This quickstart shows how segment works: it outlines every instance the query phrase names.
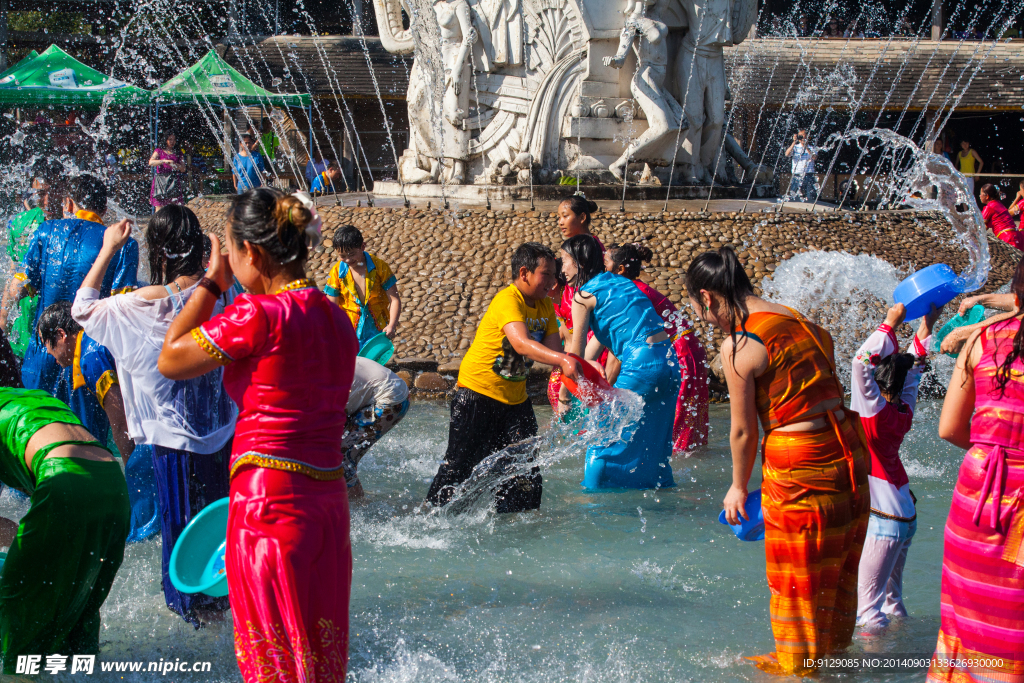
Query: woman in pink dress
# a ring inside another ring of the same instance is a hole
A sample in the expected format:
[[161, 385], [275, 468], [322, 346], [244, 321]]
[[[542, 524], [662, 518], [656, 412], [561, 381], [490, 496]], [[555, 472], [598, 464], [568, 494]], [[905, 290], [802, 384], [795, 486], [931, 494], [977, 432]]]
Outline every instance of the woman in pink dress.
[[979, 190], [979, 200], [983, 207], [982, 215], [987, 227], [1001, 240], [1020, 250], [1024, 250], [1024, 236], [1012, 219], [1008, 211], [999, 200], [1000, 196], [999, 190], [992, 184], [986, 184]]
[[[945, 528], [940, 603], [941, 624], [928, 681], [956, 683], [981, 682], [1021, 683], [1024, 679], [1024, 513], [1020, 494], [1024, 485], [1024, 313], [973, 332], [960, 354], [945, 397], [939, 425], [939, 437], [967, 451], [958, 475]], [[1024, 296], [1024, 260], [1018, 266], [1010, 286], [1018, 305]]]
[[708, 377], [706, 351], [694, 333], [694, 329], [668, 298], [639, 279], [643, 263], [649, 263], [654, 255], [648, 247], [637, 244], [611, 245], [605, 253], [605, 266], [608, 271], [631, 279], [648, 298], [664, 321], [677, 355], [682, 375], [682, 383], [677, 401], [673, 432], [673, 453], [685, 453], [708, 443], [709, 420], [708, 406], [709, 402]]
[[176, 143], [176, 137], [175, 133], [168, 133], [165, 139], [165, 147], [156, 149], [151, 156], [148, 165], [154, 169], [154, 177], [151, 184], [150, 203], [154, 208], [158, 209], [169, 204], [184, 204], [184, 183], [179, 175], [177, 190], [174, 197], [168, 197], [164, 195], [157, 196], [157, 176], [165, 177], [175, 173], [183, 173], [186, 169], [182, 155], [175, 151]]
[[[564, 241], [577, 235], [589, 235], [594, 237], [603, 253], [605, 248], [599, 239], [590, 232], [593, 214], [598, 210], [597, 204], [580, 194], [576, 194], [560, 203], [558, 207], [558, 227]], [[573, 328], [572, 311], [572, 302], [576, 289], [567, 285], [561, 289], [561, 296], [553, 301], [554, 307], [559, 320], [559, 326], [564, 345], [571, 341]], [[561, 385], [561, 371], [556, 367], [549, 376], [548, 393], [549, 402], [555, 411], [559, 411], [558, 398]], [[608, 352], [603, 352], [600, 361], [604, 362]]]
[[[308, 251], [319, 242], [319, 220], [307, 195], [286, 195], [272, 188], [256, 188], [236, 197], [229, 210], [226, 233], [227, 259], [223, 257], [215, 235], [209, 269], [168, 331], [159, 360], [159, 371], [172, 380], [186, 380], [224, 365], [224, 385], [240, 409], [232, 450], [226, 565], [237, 661], [245, 681], [344, 681], [347, 663], [348, 613], [352, 566], [348, 504], [340, 444], [347, 420], [346, 409], [358, 345], [349, 317], [303, 275]], [[218, 295], [232, 285], [233, 276], [248, 290], [221, 314], [210, 318]]]

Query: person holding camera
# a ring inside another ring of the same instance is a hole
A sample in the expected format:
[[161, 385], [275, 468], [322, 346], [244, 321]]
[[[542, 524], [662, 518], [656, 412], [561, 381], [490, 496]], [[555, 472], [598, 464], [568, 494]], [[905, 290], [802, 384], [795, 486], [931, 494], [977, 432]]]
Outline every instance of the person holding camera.
[[787, 198], [801, 197], [807, 201], [814, 202], [817, 198], [815, 170], [816, 151], [808, 145], [806, 129], [800, 129], [793, 137], [793, 143], [785, 150], [785, 155], [792, 158], [792, 174]]

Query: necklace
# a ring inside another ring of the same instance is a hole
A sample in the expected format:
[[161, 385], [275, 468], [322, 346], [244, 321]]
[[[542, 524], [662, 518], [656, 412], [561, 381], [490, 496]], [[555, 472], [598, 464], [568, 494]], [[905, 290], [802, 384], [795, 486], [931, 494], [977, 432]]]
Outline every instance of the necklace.
[[312, 279], [306, 278], [302, 278], [284, 285], [274, 292], [272, 294], [278, 294], [294, 290], [305, 288], [314, 288], [318, 285]]

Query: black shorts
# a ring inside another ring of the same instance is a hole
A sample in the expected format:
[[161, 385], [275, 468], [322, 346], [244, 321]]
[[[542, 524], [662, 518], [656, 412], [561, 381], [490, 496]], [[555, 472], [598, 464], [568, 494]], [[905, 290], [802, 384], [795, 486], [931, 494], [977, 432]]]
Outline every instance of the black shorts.
[[[506, 404], [461, 386], [452, 401], [448, 444], [446, 453], [427, 495], [427, 501], [436, 506], [443, 506], [451, 501], [457, 486], [469, 478], [475, 466], [487, 457], [513, 444], [537, 435], [538, 426], [531, 403], [527, 401], [516, 405]], [[542, 490], [542, 480], [539, 467], [534, 466], [528, 475], [517, 476], [497, 487], [494, 493], [498, 512], [517, 512], [539, 508]], [[509, 467], [514, 457], [510, 456]]]

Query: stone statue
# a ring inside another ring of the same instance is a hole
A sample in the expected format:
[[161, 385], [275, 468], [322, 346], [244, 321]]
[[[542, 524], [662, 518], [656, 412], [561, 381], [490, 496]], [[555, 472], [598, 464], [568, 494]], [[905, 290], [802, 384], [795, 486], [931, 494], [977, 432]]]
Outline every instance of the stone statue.
[[521, 0], [480, 0], [475, 7], [474, 18], [483, 48], [481, 52], [481, 64], [483, 71], [490, 72], [504, 66], [517, 66], [523, 64], [524, 40], [524, 23], [521, 7]]
[[619, 181], [623, 180], [628, 162], [632, 160], [638, 162], [664, 163], [657, 151], [662, 148], [667, 136], [675, 136], [681, 127], [685, 129], [689, 127], [681, 106], [664, 88], [668, 65], [667, 24], [644, 15], [645, 11], [654, 5], [658, 0], [631, 0], [627, 6], [625, 25], [620, 35], [618, 50], [614, 56], [604, 58], [604, 65], [621, 69], [636, 37], [640, 36], [640, 46], [638, 52], [638, 66], [630, 85], [631, 93], [647, 119], [648, 129], [629, 143], [620, 158], [609, 166], [609, 170]]
[[756, 17], [758, 0], [675, 0], [681, 8], [687, 30], [676, 59], [677, 88], [690, 126], [685, 135], [683, 151], [689, 162], [686, 180], [697, 183], [710, 183], [715, 176], [720, 182], [728, 182], [728, 177], [722, 168], [713, 168], [719, 154], [725, 119], [726, 79], [723, 47], [741, 43]]
[[[765, 172], [746, 158], [738, 144], [723, 135], [726, 87], [723, 48], [742, 41], [756, 17], [757, 0], [627, 0], [625, 19], [611, 0], [429, 0], [373, 0], [381, 45], [392, 54], [414, 55], [406, 96], [409, 119], [409, 142], [399, 162], [399, 182], [381, 180], [373, 191], [383, 195], [481, 197], [494, 196], [494, 187], [556, 182], [574, 164], [586, 159], [592, 182], [621, 182], [631, 161], [657, 168], [677, 159], [673, 182], [727, 180], [735, 158], [751, 178], [765, 179]], [[623, 150], [620, 140], [629, 137], [630, 120], [636, 106], [649, 127]], [[624, 68], [630, 49], [636, 50], [638, 69]], [[672, 54], [679, 30], [686, 31], [679, 54]], [[447, 190], [437, 184], [464, 186]]]
[[471, 76], [471, 61], [472, 46], [477, 38], [467, 0], [435, 0], [434, 7], [442, 41], [442, 54], [444, 65], [444, 92], [442, 100], [442, 155], [444, 159], [443, 177], [447, 184], [462, 184], [467, 176], [465, 166], [469, 152], [470, 131], [463, 125], [469, 109], [469, 88]]

